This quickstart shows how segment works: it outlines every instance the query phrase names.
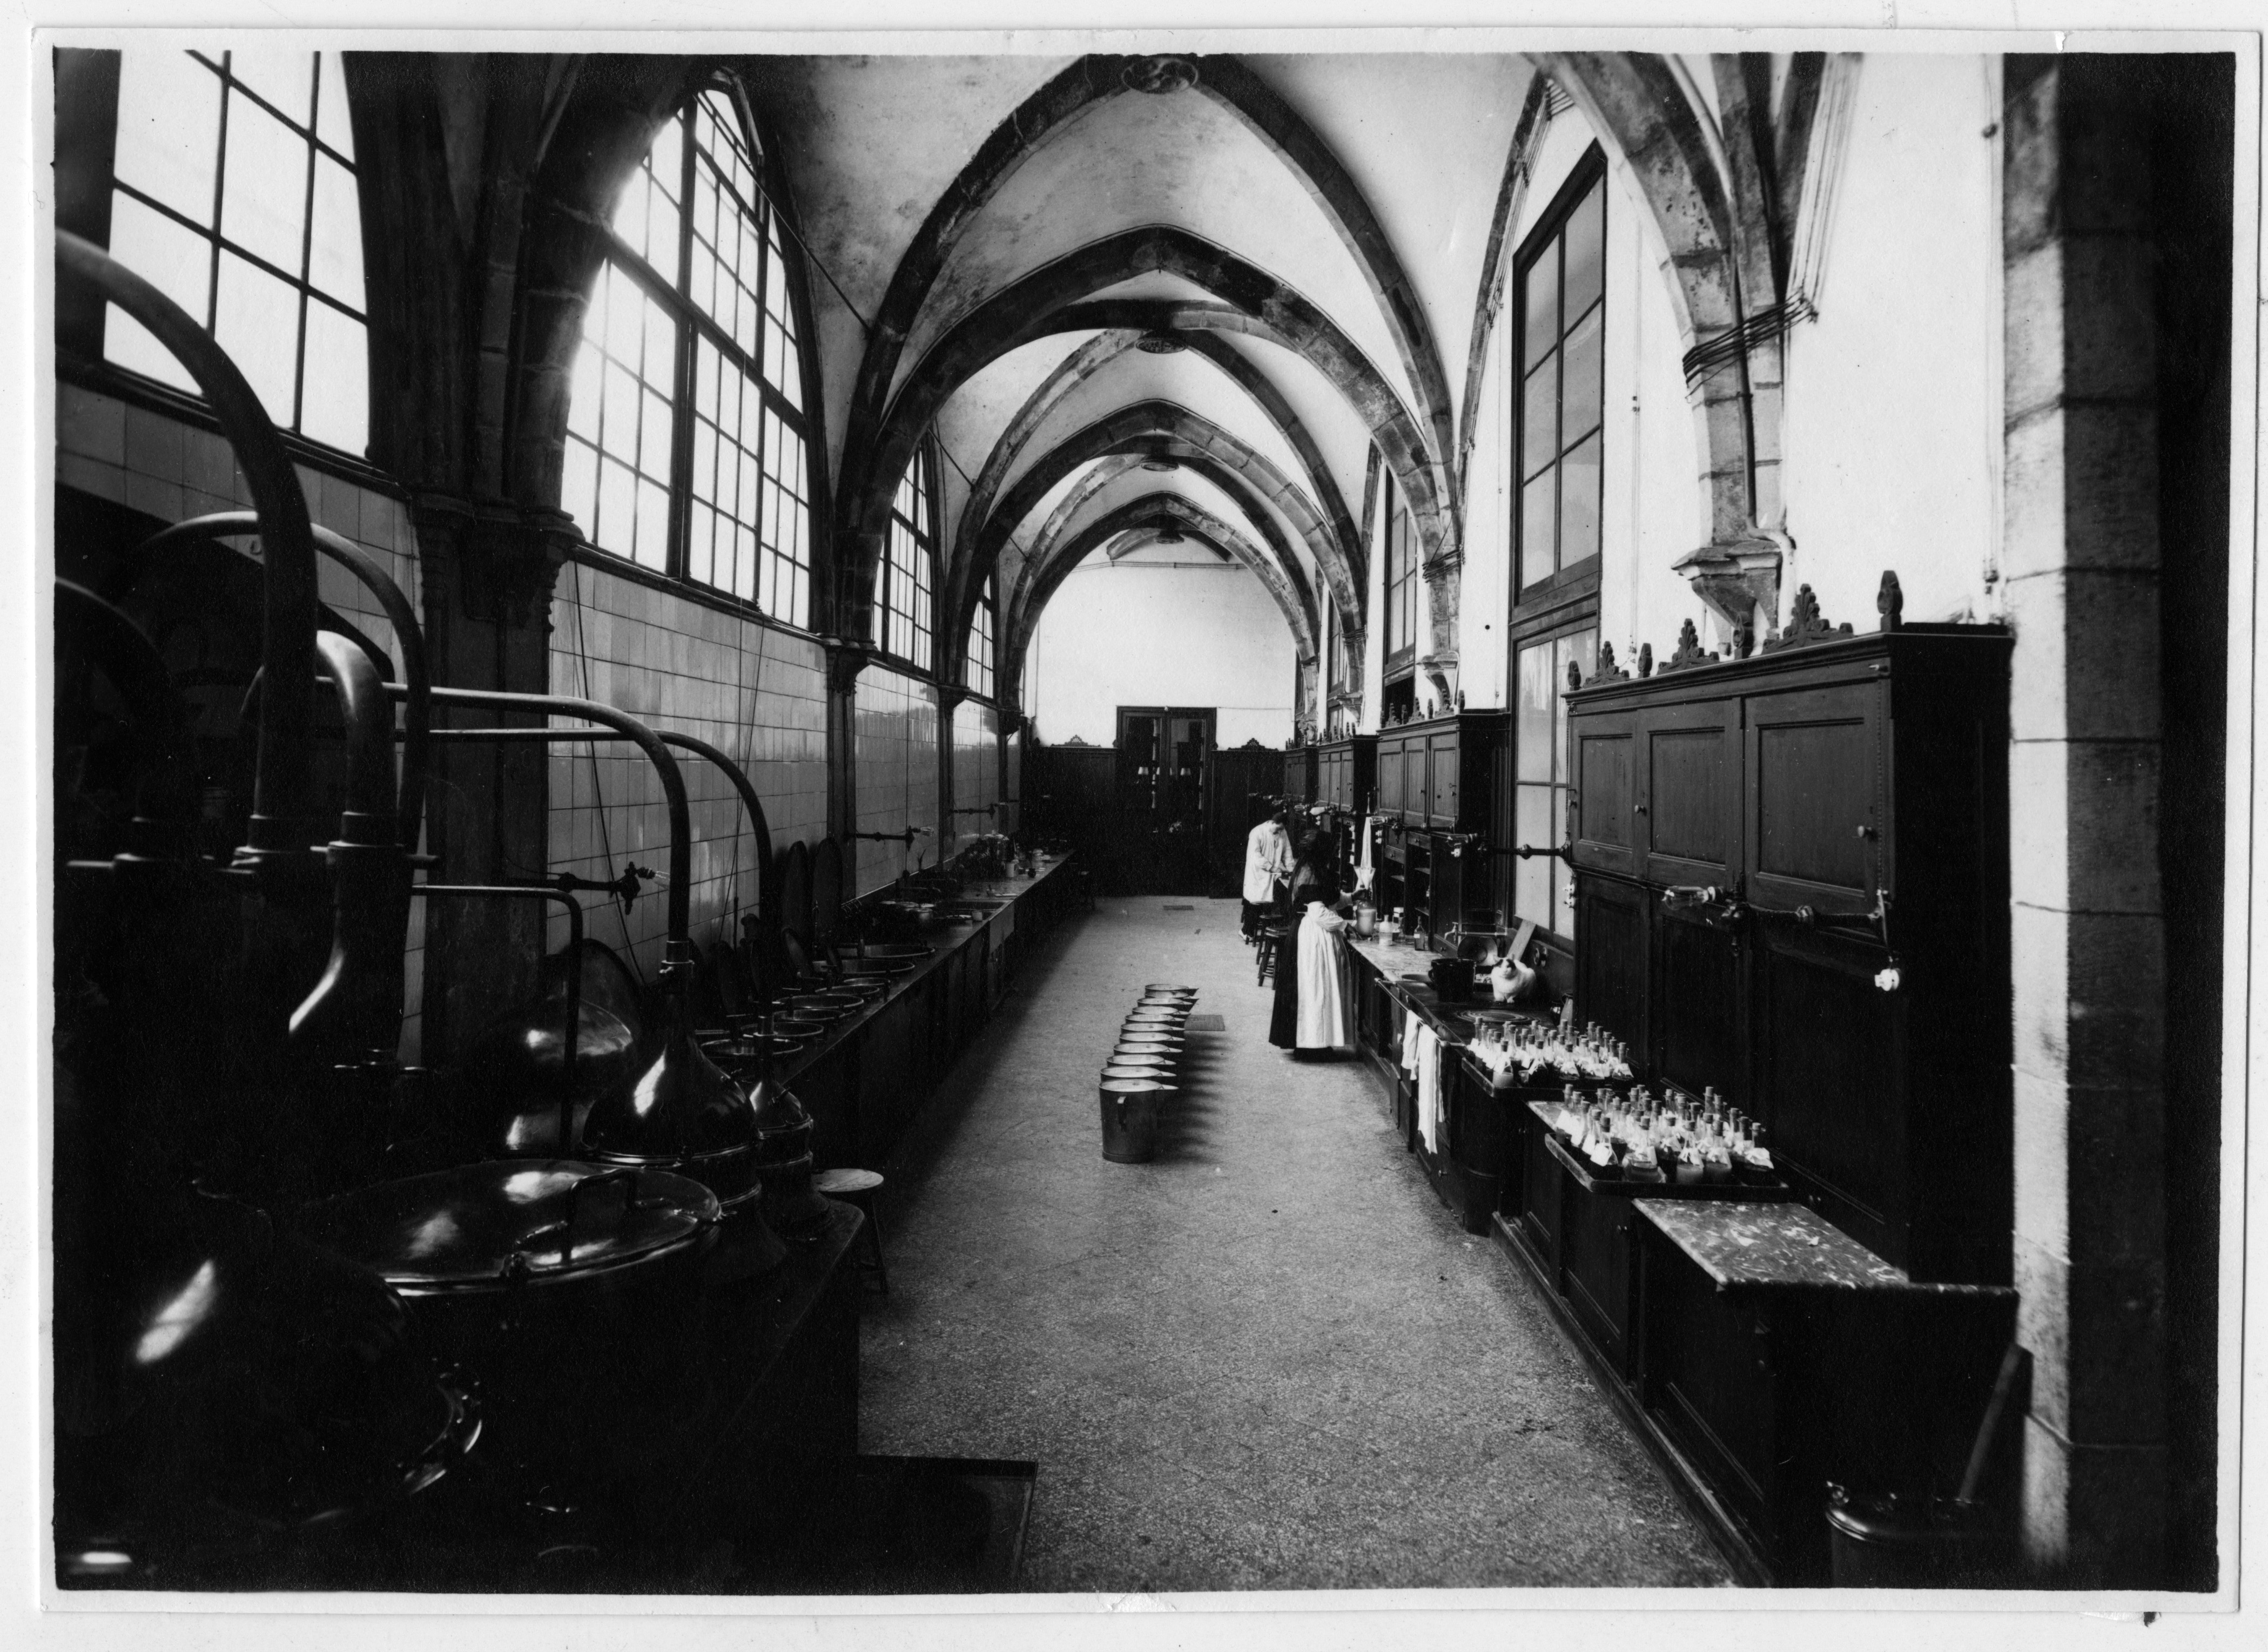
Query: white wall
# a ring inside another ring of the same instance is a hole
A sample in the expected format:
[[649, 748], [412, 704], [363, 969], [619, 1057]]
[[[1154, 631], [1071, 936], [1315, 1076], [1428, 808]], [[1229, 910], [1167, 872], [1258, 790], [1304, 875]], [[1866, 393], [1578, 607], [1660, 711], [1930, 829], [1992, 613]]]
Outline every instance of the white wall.
[[1869, 54], [1862, 63], [1817, 300], [1819, 317], [1789, 335], [1785, 482], [1787, 525], [1797, 547], [1783, 579], [1784, 605], [1800, 583], [1810, 583], [1828, 619], [1871, 629], [1881, 571], [1897, 570], [1911, 620], [1988, 617], [1984, 569], [1995, 545], [2002, 407], [1996, 373], [2001, 305], [1996, 180], [1999, 149], [1984, 133], [2000, 119], [1997, 85], [1979, 57]]
[[1042, 740], [1058, 745], [1076, 736], [1094, 745], [1113, 744], [1119, 705], [1218, 708], [1218, 743], [1226, 748], [1254, 739], [1278, 747], [1290, 738], [1296, 650], [1281, 612], [1256, 579], [1241, 568], [1215, 569], [1129, 561], [1111, 567], [1098, 555], [1067, 576], [1042, 614], [1027, 655], [1024, 706]]

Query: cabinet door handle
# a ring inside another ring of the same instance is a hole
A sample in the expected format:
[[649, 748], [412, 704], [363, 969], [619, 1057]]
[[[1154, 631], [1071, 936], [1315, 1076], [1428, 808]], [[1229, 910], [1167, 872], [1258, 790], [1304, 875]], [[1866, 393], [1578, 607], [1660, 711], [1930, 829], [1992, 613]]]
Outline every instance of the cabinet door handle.
[[1856, 836], [1861, 841], [1870, 841], [1877, 837], [1878, 833], [1875, 827], [1867, 824], [1859, 824], [1856, 829]]

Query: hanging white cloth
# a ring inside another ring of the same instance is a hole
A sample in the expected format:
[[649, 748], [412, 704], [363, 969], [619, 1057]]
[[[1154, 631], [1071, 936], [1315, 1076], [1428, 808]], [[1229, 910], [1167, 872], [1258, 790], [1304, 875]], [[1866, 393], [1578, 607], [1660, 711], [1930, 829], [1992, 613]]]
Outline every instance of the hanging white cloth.
[[1351, 1051], [1355, 1042], [1353, 1005], [1341, 934], [1348, 922], [1317, 900], [1307, 904], [1298, 936], [1299, 988], [1296, 1048]]
[[1428, 1154], [1439, 1154], [1442, 1040], [1431, 1026], [1411, 1011], [1406, 1021], [1403, 1042], [1403, 1067], [1410, 1075], [1419, 1135]]
[[1242, 894], [1243, 900], [1256, 906], [1268, 905], [1277, 899], [1278, 884], [1291, 879], [1295, 862], [1289, 834], [1281, 824], [1272, 819], [1261, 822], [1248, 833]]
[[1360, 840], [1359, 849], [1355, 869], [1355, 893], [1368, 892], [1373, 888], [1373, 839], [1372, 818], [1365, 815], [1360, 820], [1359, 829]]

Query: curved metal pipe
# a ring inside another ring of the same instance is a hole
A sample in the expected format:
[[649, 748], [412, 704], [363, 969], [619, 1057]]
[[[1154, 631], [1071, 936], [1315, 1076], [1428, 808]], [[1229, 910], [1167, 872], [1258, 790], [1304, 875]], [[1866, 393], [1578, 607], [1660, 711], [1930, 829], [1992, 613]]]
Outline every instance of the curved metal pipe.
[[[394, 629], [401, 651], [403, 678], [407, 689], [399, 799], [399, 841], [414, 850], [423, 826], [431, 717], [431, 681], [421, 626], [412, 606], [393, 576], [364, 548], [321, 525], [310, 525], [314, 549], [347, 569], [379, 601]], [[233, 510], [211, 513], [171, 525], [134, 547], [120, 576], [107, 583], [103, 595], [115, 602], [145, 575], [158, 553], [179, 545], [262, 532], [256, 512]], [[381, 675], [391, 677], [391, 659], [381, 662]]]
[[304, 856], [312, 814], [312, 758], [317, 596], [312, 524], [296, 472], [271, 422], [245, 378], [215, 341], [169, 297], [100, 249], [67, 231], [55, 232], [58, 280], [88, 284], [150, 331], [188, 369], [217, 418], [246, 474], [263, 541], [263, 671], [271, 691], [261, 694], [251, 824], [240, 858], [256, 865], [283, 855]]
[[409, 900], [408, 856], [396, 836], [391, 689], [359, 647], [345, 637], [328, 630], [316, 636], [316, 646], [341, 704], [349, 752], [348, 798], [338, 836], [326, 849], [335, 890], [334, 944], [324, 975], [291, 1017], [288, 1033], [294, 1041], [333, 1044], [358, 1058], [390, 1054], [399, 1041]]
[[366, 845], [399, 845], [393, 751], [394, 730], [388, 687], [365, 654], [353, 641], [334, 631], [320, 631], [315, 642], [322, 663], [339, 698], [348, 749], [347, 806], [339, 833], [342, 841]]
[[[691, 841], [689, 809], [681, 769], [660, 737], [645, 724], [610, 706], [578, 697], [436, 686], [431, 691], [434, 704], [576, 716], [615, 731], [638, 745], [658, 773], [664, 789], [671, 836], [668, 854], [667, 930], [662, 973], [673, 992], [685, 992], [692, 958], [689, 914]], [[407, 688], [389, 684], [386, 691], [395, 699], [406, 697]], [[565, 738], [589, 738], [569, 731]], [[436, 737], [446, 738], [449, 731], [436, 730]], [[529, 730], [530, 736], [554, 732]]]
[[[719, 767], [738, 792], [759, 853], [758, 884], [770, 865], [771, 848], [768, 822], [761, 800], [745, 771], [718, 748], [697, 738], [672, 731], [656, 731], [664, 744], [690, 752]], [[630, 738], [617, 731], [516, 728], [451, 729], [433, 730], [431, 738], [445, 742], [486, 741], [610, 742]], [[763, 910], [761, 898], [755, 904], [760, 915]]]

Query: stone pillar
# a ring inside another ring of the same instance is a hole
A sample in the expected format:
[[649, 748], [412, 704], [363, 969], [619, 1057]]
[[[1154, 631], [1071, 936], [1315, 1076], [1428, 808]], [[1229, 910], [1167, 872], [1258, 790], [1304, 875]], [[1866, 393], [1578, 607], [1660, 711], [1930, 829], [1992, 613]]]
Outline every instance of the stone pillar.
[[[413, 501], [423, 581], [423, 620], [430, 671], [437, 686], [538, 694], [550, 692], [550, 605], [556, 576], [575, 536], [572, 522], [556, 511], [426, 493]], [[473, 883], [525, 882], [543, 875], [549, 850], [549, 749], [540, 744], [435, 744], [428, 793], [426, 848], [436, 859], [431, 881]], [[535, 901], [436, 899], [426, 902], [423, 1053], [427, 1062], [452, 1062], [490, 1021], [535, 996], [546, 933], [546, 908]], [[541, 716], [436, 709], [438, 726], [541, 725]]]
[[1453, 707], [1459, 685], [1460, 648], [1459, 629], [1462, 581], [1462, 556], [1437, 558], [1422, 569], [1427, 594], [1425, 646], [1421, 650], [1417, 666], [1421, 676], [1433, 686], [1443, 710]]
[[985, 828], [977, 817], [957, 815], [956, 742], [954, 726], [958, 706], [968, 697], [966, 686], [939, 685], [939, 749], [938, 776], [939, 858], [940, 866], [956, 852], [961, 836], [972, 826], [980, 832]]
[[2018, 1334], [2035, 1362], [2025, 1443], [2023, 1540], [2028, 1563], [2045, 1577], [2101, 1587], [2145, 1587], [2160, 1578], [2168, 1508], [2165, 1341], [2164, 1027], [2167, 972], [2158, 819], [2161, 738], [2157, 348], [2147, 120], [2117, 59], [2009, 57], [2005, 71], [2006, 554], [2008, 612], [2015, 631], [2011, 767], [2015, 1181], [2014, 1278], [2021, 1293]]
[[824, 639], [827, 686], [827, 759], [828, 780], [828, 831], [849, 849], [855, 847], [850, 836], [858, 828], [856, 744], [856, 681], [870, 658], [865, 644], [837, 638]]

